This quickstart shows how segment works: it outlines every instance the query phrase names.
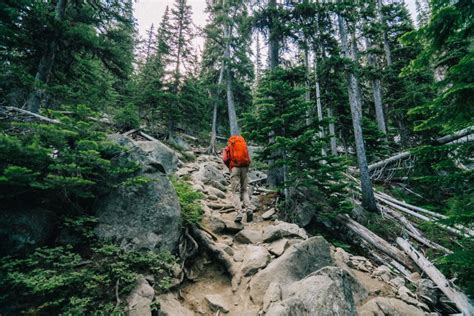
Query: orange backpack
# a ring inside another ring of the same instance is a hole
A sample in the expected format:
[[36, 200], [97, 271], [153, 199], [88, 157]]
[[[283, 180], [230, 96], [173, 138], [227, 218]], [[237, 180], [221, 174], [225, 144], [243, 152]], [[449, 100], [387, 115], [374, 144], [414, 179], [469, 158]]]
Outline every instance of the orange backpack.
[[232, 161], [234, 166], [239, 167], [246, 167], [250, 165], [250, 159], [247, 146], [245, 140], [242, 136], [238, 135], [234, 135], [229, 138], [228, 143], [230, 150], [230, 157]]

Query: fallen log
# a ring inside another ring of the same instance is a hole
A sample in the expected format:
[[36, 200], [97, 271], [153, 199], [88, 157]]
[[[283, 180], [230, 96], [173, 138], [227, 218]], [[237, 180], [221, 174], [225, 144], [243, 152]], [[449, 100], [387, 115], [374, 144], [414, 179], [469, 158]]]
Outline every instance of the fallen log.
[[[464, 138], [463, 142], [471, 140], [470, 139], [469, 135], [474, 133], [474, 125], [466, 128], [449, 135], [444, 136], [436, 139], [436, 143], [441, 144], [456, 143], [456, 139]], [[373, 163], [368, 166], [369, 172], [381, 167], [383, 167], [388, 164], [395, 162], [399, 160], [407, 158], [411, 155], [411, 151], [403, 151], [405, 152], [398, 153], [390, 157], [380, 161]]]
[[337, 220], [347, 227], [358, 236], [370, 244], [374, 247], [387, 255], [393, 259], [397, 261], [410, 270], [414, 270], [415, 267], [409, 258], [405, 254], [395, 247], [388, 243], [388, 242], [371, 231], [364, 226], [350, 218], [348, 215], [338, 215]]
[[385, 204], [390, 206], [398, 210], [422, 220], [430, 222], [433, 222], [433, 224], [446, 230], [462, 237], [470, 237], [470, 235], [466, 234], [459, 230], [455, 228], [439, 223], [438, 223], [432, 219], [424, 215], [416, 213], [416, 212], [404, 207], [398, 205], [385, 199], [379, 195], [378, 198], [376, 193], [376, 195], [376, 199], [377, 199]]
[[433, 249], [442, 251], [447, 254], [451, 254], [454, 253], [450, 250], [422, 236], [411, 233], [413, 232], [407, 231], [408, 235], [417, 241], [426, 246]]
[[10, 106], [6, 106], [5, 108], [10, 111], [14, 111], [19, 113], [33, 117], [41, 121], [43, 121], [54, 124], [59, 124], [62, 123], [58, 120], [49, 118], [39, 114], [35, 113], [22, 109], [15, 107]]
[[414, 248], [412, 246], [407, 240], [401, 238], [397, 238], [397, 243], [410, 257], [419, 267], [437, 286], [456, 306], [463, 315], [468, 316], [474, 315], [474, 307], [470, 303], [466, 295], [458, 290], [450, 284], [450, 282], [430, 261]]
[[247, 182], [249, 183], [247, 184], [252, 185], [259, 182], [267, 180], [268, 177], [266, 175], [260, 178], [254, 179]]
[[446, 219], [447, 217], [441, 214], [430, 211], [423, 208], [418, 207], [396, 199], [383, 192], [379, 191], [375, 191], [376, 196], [377, 194], [390, 201], [400, 205], [401, 206], [417, 211], [427, 214], [440, 219]]

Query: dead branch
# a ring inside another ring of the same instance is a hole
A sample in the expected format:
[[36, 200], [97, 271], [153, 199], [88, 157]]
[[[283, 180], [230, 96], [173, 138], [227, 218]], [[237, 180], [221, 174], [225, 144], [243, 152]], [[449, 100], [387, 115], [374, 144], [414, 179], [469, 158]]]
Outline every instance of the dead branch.
[[397, 238], [397, 243], [410, 257], [420, 268], [424, 272], [430, 277], [430, 278], [438, 287], [457, 307], [464, 315], [474, 315], [474, 307], [470, 304], [468, 299], [464, 293], [458, 291], [434, 265], [411, 245], [407, 240], [401, 238]]
[[8, 106], [4, 108], [8, 109], [7, 110], [20, 113], [34, 118], [39, 120], [42, 121], [54, 124], [59, 124], [62, 123], [58, 120], [49, 118], [39, 114], [35, 113], [22, 109], [16, 107]]

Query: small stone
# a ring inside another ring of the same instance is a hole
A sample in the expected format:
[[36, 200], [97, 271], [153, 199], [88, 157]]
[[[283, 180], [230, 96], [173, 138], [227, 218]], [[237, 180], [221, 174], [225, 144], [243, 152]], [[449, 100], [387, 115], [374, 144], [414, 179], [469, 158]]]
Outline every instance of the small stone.
[[206, 190], [208, 194], [214, 195], [219, 198], [223, 199], [227, 198], [226, 197], [225, 193], [218, 189], [213, 187], [206, 187]]
[[223, 221], [225, 225], [225, 230], [231, 233], [237, 233], [242, 230], [244, 229], [244, 225], [241, 223], [237, 223], [233, 221], [225, 220], [223, 220]]
[[246, 244], [256, 244], [262, 242], [262, 233], [259, 231], [252, 230], [247, 228], [245, 228], [235, 235], [235, 240], [238, 242]]
[[245, 252], [244, 260], [242, 266], [242, 274], [245, 276], [249, 276], [255, 274], [258, 270], [263, 268], [270, 262], [271, 256], [265, 248], [261, 246], [247, 245]]
[[223, 250], [229, 255], [232, 256], [234, 255], [234, 251], [233, 248], [226, 244], [222, 243], [216, 243], [217, 246]]
[[263, 239], [265, 242], [269, 242], [286, 237], [299, 237], [303, 239], [307, 239], [308, 237], [306, 231], [298, 226], [299, 225], [284, 222], [280, 222], [275, 225], [270, 226], [266, 228], [263, 234]]
[[243, 262], [244, 258], [244, 251], [234, 251], [234, 253], [233, 258], [235, 262]]
[[269, 210], [262, 214], [262, 218], [265, 220], [268, 220], [272, 218], [272, 217], [276, 212], [277, 211], [273, 208]]
[[396, 289], [403, 287], [401, 286], [405, 286], [405, 280], [403, 278], [399, 277], [396, 277], [392, 279], [388, 282], [391, 284], [396, 288], [398, 288]]
[[205, 216], [203, 220], [203, 225], [208, 228], [213, 232], [215, 233], [219, 233], [223, 231], [224, 230], [226, 226], [223, 220], [216, 216]]
[[215, 312], [220, 311], [227, 313], [231, 310], [228, 303], [222, 295], [216, 294], [212, 294], [214, 295], [206, 295], [205, 298], [208, 303], [211, 310]]
[[368, 259], [362, 256], [352, 256], [351, 255], [350, 260], [355, 261], [368, 261]]
[[278, 256], [282, 255], [285, 250], [289, 247], [289, 244], [287, 239], [280, 239], [270, 244], [268, 247], [269, 252], [278, 257]]

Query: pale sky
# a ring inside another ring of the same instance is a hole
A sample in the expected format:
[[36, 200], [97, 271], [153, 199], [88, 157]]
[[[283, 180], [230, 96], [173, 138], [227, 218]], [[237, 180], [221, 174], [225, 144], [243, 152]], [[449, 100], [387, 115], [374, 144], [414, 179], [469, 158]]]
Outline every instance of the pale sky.
[[[147, 30], [150, 28], [151, 24], [155, 24], [155, 30], [159, 24], [165, 10], [166, 6], [172, 7], [175, 0], [139, 0], [134, 4], [135, 10], [134, 16], [137, 20], [139, 33], [141, 36], [145, 36]], [[192, 6], [194, 23], [198, 26], [205, 26], [207, 17], [204, 11], [206, 6], [206, 0], [188, 0], [188, 4]], [[405, 0], [406, 3], [414, 21], [416, 20], [415, 0]], [[198, 38], [195, 42], [195, 46], [200, 46], [201, 50], [203, 47], [203, 38]]]

